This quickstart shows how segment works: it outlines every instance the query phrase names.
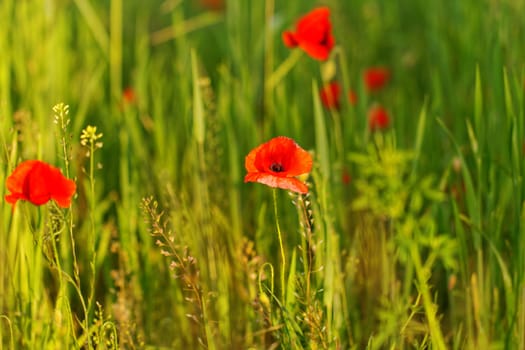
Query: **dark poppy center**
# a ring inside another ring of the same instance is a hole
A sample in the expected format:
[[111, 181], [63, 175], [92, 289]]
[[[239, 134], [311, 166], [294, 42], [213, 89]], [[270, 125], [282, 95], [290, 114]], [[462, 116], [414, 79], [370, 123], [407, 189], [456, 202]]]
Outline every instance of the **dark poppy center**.
[[270, 170], [274, 172], [282, 172], [284, 171], [284, 167], [279, 163], [272, 163], [270, 167]]
[[329, 34], [330, 36], [329, 32], [325, 32], [324, 34], [323, 32], [323, 36], [320, 42], [320, 45], [323, 46], [327, 46], [329, 41]]

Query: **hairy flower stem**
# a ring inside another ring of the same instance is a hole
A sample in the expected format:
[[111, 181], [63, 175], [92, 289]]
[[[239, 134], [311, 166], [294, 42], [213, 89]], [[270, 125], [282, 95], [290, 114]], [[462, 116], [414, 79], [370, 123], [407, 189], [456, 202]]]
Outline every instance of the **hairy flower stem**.
[[273, 194], [274, 210], [276, 225], [278, 236], [280, 248], [282, 264], [281, 265], [281, 295], [282, 299], [281, 301], [284, 305], [285, 301], [285, 273], [286, 261], [284, 249], [280, 227], [278, 214], [277, 201], [277, 190], [273, 188]]
[[90, 217], [91, 231], [89, 241], [89, 246], [91, 249], [91, 261], [90, 263], [92, 271], [92, 278], [90, 282], [90, 293], [88, 297], [88, 304], [87, 302], [88, 312], [92, 309], [95, 288], [96, 272], [96, 259], [95, 236], [95, 220], [94, 216], [95, 204], [95, 190], [94, 169], [95, 165], [94, 162], [95, 142], [92, 140], [89, 145], [90, 147], [90, 165], [89, 172], [90, 194]]
[[60, 313], [62, 312], [62, 308], [58, 306], [58, 303], [63, 303], [65, 299], [65, 286], [63, 282], [62, 269], [60, 261], [60, 258], [55, 239], [52, 235], [51, 240], [52, 248], [55, 267], [57, 271], [58, 283], [59, 283], [57, 299], [57, 304], [56, 308], [55, 312], [59, 312], [55, 316], [55, 323], [58, 319], [62, 317]]
[[[62, 103], [58, 103], [52, 108], [55, 113], [55, 122], [59, 127], [60, 144], [62, 148], [64, 164], [64, 172], [66, 177], [70, 178], [69, 167], [69, 160], [71, 157], [68, 151], [67, 133], [67, 129], [70, 123], [70, 119], [68, 118], [69, 110], [69, 105]], [[76, 253], [75, 241], [73, 235], [73, 219], [71, 210], [68, 210], [68, 229], [71, 245], [71, 250], [73, 261], [73, 271], [76, 284], [80, 286], [79, 268]]]
[[69, 106], [63, 103], [58, 103], [53, 107], [53, 111], [56, 113], [55, 118], [55, 123], [59, 124], [61, 141], [60, 142], [62, 148], [64, 164], [64, 168], [65, 176], [69, 179], [69, 162], [70, 156], [68, 152], [67, 145], [68, 147], [67, 138], [67, 128], [71, 120], [68, 118], [69, 110]]
[[429, 327], [432, 343], [437, 350], [443, 350], [447, 349], [440, 326], [439, 321], [436, 316], [437, 308], [432, 299], [429, 287], [427, 283], [428, 281], [428, 273], [425, 271], [418, 248], [415, 244], [412, 244], [410, 251], [413, 262], [415, 267], [419, 290], [423, 299], [423, 304]]
[[[68, 151], [68, 136], [67, 129], [70, 123], [70, 119], [68, 118], [69, 110], [69, 105], [62, 103], [58, 103], [52, 108], [55, 113], [55, 123], [59, 125], [59, 130], [63, 155], [65, 176], [68, 178], [70, 177], [69, 166], [69, 161], [71, 157]], [[77, 292], [82, 305], [85, 318], [83, 327], [87, 333], [89, 329], [89, 310], [86, 306], [81, 290], [81, 284], [79, 268], [76, 252], [76, 247], [73, 232], [73, 213], [70, 207], [67, 211], [67, 219], [69, 238], [71, 245], [71, 250], [73, 262], [73, 266], [74, 282], [72, 279], [71, 281]], [[66, 287], [65, 286], [62, 279], [62, 275], [64, 272], [61, 267], [59, 253], [57, 249], [55, 241], [53, 236], [53, 249], [56, 260], [56, 266], [58, 271], [60, 290]], [[93, 349], [90, 338], [88, 335], [88, 349]]]
[[91, 231], [88, 237], [88, 245], [91, 249], [90, 253], [91, 257], [90, 265], [92, 274], [90, 284], [90, 290], [87, 301], [87, 306], [89, 313], [92, 309], [94, 296], [96, 275], [96, 252], [95, 241], [96, 232], [94, 212], [95, 212], [95, 179], [94, 175], [95, 165], [95, 161], [94, 154], [96, 150], [102, 147], [101, 139], [103, 135], [102, 133], [97, 133], [97, 127], [88, 125], [82, 132], [81, 137], [81, 145], [88, 148], [87, 156], [89, 157], [89, 171], [88, 175], [89, 185], [89, 207], [90, 227]]

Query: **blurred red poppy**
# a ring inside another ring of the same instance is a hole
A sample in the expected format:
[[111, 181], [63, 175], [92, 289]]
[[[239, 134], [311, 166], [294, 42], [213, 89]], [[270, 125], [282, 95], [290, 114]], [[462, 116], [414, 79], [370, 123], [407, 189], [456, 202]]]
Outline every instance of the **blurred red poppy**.
[[136, 95], [135, 91], [132, 87], [128, 87], [124, 89], [123, 94], [123, 101], [128, 104], [132, 104], [135, 103], [136, 99]]
[[371, 131], [380, 130], [384, 129], [388, 127], [390, 123], [390, 118], [386, 110], [382, 106], [376, 105], [369, 109], [368, 116], [369, 128]]
[[342, 173], [342, 182], [344, 185], [348, 185], [351, 181], [351, 176], [348, 170], [345, 168]]
[[354, 90], [350, 90], [348, 94], [348, 98], [351, 105], [355, 106], [357, 103], [357, 95], [355, 91]]
[[200, 5], [214, 11], [219, 11], [224, 9], [225, 5], [224, 0], [200, 0]]
[[330, 10], [326, 7], [321, 7], [313, 10], [301, 18], [297, 23], [295, 32], [287, 31], [283, 32], [282, 37], [284, 44], [289, 48], [294, 48], [298, 46], [304, 50], [309, 55], [313, 58], [319, 60], [327, 60], [335, 42], [332, 32], [331, 23], [329, 18], [330, 14]]
[[320, 92], [320, 98], [323, 105], [328, 109], [340, 109], [340, 103], [341, 87], [338, 82], [331, 82], [323, 87]]
[[381, 90], [386, 84], [390, 78], [390, 72], [387, 68], [383, 67], [371, 67], [366, 70], [363, 77], [367, 91], [371, 92]]
[[35, 160], [21, 162], [8, 178], [6, 182], [7, 188], [11, 193], [5, 196], [7, 202], [14, 205], [19, 200], [25, 200], [30, 202], [35, 205], [43, 205], [53, 198], [59, 206], [64, 208], [69, 207], [71, 203], [71, 198], [74, 194], [76, 190], [76, 186], [75, 182], [63, 176], [59, 169], [41, 161]]
[[447, 189], [451, 197], [452, 198], [459, 202], [463, 200], [465, 192], [466, 192], [465, 188], [465, 184], [462, 180], [458, 182], [456, 182], [447, 186]]
[[244, 182], [256, 182], [264, 184], [271, 187], [284, 189], [304, 194], [308, 192], [308, 186], [294, 177], [304, 174], [309, 173], [312, 167], [312, 158], [310, 154], [299, 146], [293, 139], [282, 136], [278, 136], [252, 150], [245, 158], [245, 167], [248, 172], [244, 179]]

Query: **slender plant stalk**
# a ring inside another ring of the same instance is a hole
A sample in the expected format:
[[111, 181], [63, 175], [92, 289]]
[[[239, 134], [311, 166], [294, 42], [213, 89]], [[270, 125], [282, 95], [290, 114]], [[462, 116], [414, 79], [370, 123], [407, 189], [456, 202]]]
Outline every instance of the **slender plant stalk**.
[[[109, 43], [109, 59], [110, 81], [110, 88], [111, 96], [115, 102], [119, 100], [122, 87], [122, 38], [123, 30], [122, 32], [123, 0], [110, 0], [110, 20]], [[120, 117], [120, 114], [116, 115]]]
[[57, 297], [57, 303], [55, 307], [55, 321], [56, 323], [58, 318], [62, 319], [63, 303], [66, 298], [63, 278], [62, 274], [62, 270], [59, 253], [57, 247], [53, 231], [51, 233], [52, 236], [50, 238], [52, 244], [52, 248], [55, 267], [57, 271], [58, 281], [59, 285]]
[[303, 258], [305, 266], [305, 284], [306, 304], [309, 305], [310, 303], [311, 277], [312, 274], [313, 260], [312, 229], [308, 216], [308, 211], [306, 206], [305, 199], [302, 195], [297, 195], [297, 206], [299, 215], [303, 222], [304, 232], [302, 236]]
[[[90, 166], [89, 171], [90, 193], [90, 225], [91, 230], [88, 241], [91, 252], [91, 262], [90, 262], [92, 273], [92, 278], [90, 284], [90, 293], [87, 302], [87, 308], [88, 312], [92, 309], [92, 305], [94, 296], [96, 275], [96, 259], [95, 236], [96, 233], [95, 228], [95, 220], [94, 216], [95, 208], [95, 190], [94, 167], [95, 167], [94, 160], [94, 154], [96, 147], [95, 141], [91, 139], [90, 146]], [[88, 344], [90, 344], [89, 337], [88, 335]], [[88, 315], [85, 316], [88, 318]]]
[[274, 211], [277, 231], [280, 248], [281, 258], [282, 262], [281, 267], [281, 274], [280, 272], [281, 280], [281, 295], [282, 299], [281, 302], [284, 303], [285, 301], [285, 292], [286, 288], [285, 281], [285, 276], [286, 260], [283, 243], [279, 220], [277, 204], [277, 190], [273, 188], [273, 195]]
[[302, 55], [302, 51], [298, 50], [293, 50], [291, 54], [288, 56], [286, 60], [282, 62], [279, 66], [268, 78], [265, 84], [265, 89], [267, 92], [272, 90], [296, 64]]
[[439, 323], [438, 319], [436, 317], [437, 308], [434, 303], [427, 283], [427, 274], [421, 260], [420, 254], [416, 245], [412, 244], [410, 251], [413, 262], [415, 267], [420, 293], [423, 299], [423, 304], [430, 330], [431, 340], [436, 350], [445, 350], [447, 349]]
[[[62, 148], [64, 164], [64, 171], [65, 177], [70, 178], [69, 167], [69, 162], [70, 156], [67, 147], [67, 129], [71, 119], [68, 118], [69, 110], [69, 106], [63, 103], [58, 103], [53, 107], [53, 111], [56, 113], [55, 118], [55, 122], [59, 124], [60, 142]], [[71, 210], [69, 210], [67, 214], [68, 231], [71, 244], [71, 252], [73, 260], [73, 272], [76, 284], [80, 286], [79, 268], [76, 253], [75, 241], [73, 235], [73, 223]]]
[[[14, 337], [13, 326], [11, 321], [10, 318], [5, 315], [0, 315], [0, 319], [4, 319], [8, 325], [10, 338], [9, 345], [10, 343], [10, 349], [15, 349]], [[3, 335], [0, 329], [0, 335], [3, 341]], [[0, 345], [0, 350], [4, 347], [3, 346], [1, 342]]]
[[[64, 170], [66, 178], [70, 178], [69, 163], [70, 155], [67, 146], [67, 129], [70, 123], [69, 115], [69, 105], [62, 103], [58, 103], [52, 108], [55, 113], [55, 122], [59, 125], [59, 129], [65, 170]], [[71, 244], [71, 249], [73, 260], [73, 268], [74, 280], [71, 281], [77, 291], [80, 300], [83, 307], [84, 317], [84, 324], [83, 326], [87, 332], [89, 328], [89, 322], [88, 311], [81, 290], [81, 284], [79, 272], [78, 262], [76, 254], [75, 240], [73, 234], [73, 214], [70, 208], [65, 216], [67, 223], [67, 227]], [[60, 259], [54, 237], [52, 237], [53, 249], [55, 256], [59, 278], [60, 291], [64, 294], [63, 285], [62, 274], [65, 274], [60, 265]], [[88, 335], [88, 348], [92, 349], [90, 337]], [[64, 296], [59, 294], [59, 298]]]
[[[89, 149], [88, 153], [89, 159], [89, 174], [88, 174], [90, 198], [89, 203], [90, 211], [89, 215], [90, 219], [90, 233], [88, 239], [88, 247], [89, 245], [91, 259], [90, 264], [92, 274], [90, 284], [90, 290], [87, 303], [86, 321], [89, 317], [89, 314], [92, 309], [93, 305], [96, 275], [96, 254], [95, 239], [96, 231], [94, 214], [95, 212], [95, 179], [94, 175], [95, 165], [95, 159], [94, 154], [96, 150], [102, 147], [102, 143], [100, 140], [104, 134], [101, 133], [97, 134], [97, 127], [88, 125], [82, 132], [81, 137], [81, 144]], [[88, 335], [88, 346], [91, 346], [89, 334]]]

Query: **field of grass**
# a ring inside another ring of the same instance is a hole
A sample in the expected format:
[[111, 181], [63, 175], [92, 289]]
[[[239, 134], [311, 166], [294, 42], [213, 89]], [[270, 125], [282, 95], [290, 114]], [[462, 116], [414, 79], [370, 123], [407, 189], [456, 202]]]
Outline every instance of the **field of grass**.
[[[388, 0], [214, 0], [1, 0], [0, 5], [0, 235], [0, 349], [525, 349], [525, 128], [525, 3], [517, 0], [464, 0], [460, 1]], [[256, 147], [279, 135], [290, 137], [311, 154], [314, 167], [300, 179], [309, 185], [305, 195], [245, 181], [245, 157]], [[53, 199], [42, 206], [19, 200], [14, 207], [3, 198], [9, 193], [5, 183], [20, 162], [39, 159], [58, 168], [77, 184], [70, 208], [61, 208]], [[300, 18], [318, 6], [329, 7], [335, 45], [327, 61], [316, 60], [299, 48], [285, 47], [281, 33], [293, 29]], [[368, 91], [362, 76], [366, 69], [379, 66], [388, 69], [390, 79], [379, 91]], [[332, 80], [342, 85], [340, 108], [326, 108], [318, 91]], [[368, 110], [381, 104], [391, 118], [387, 128], [369, 129]], [[354, 104], [347, 97], [351, 90], [357, 95]]]

